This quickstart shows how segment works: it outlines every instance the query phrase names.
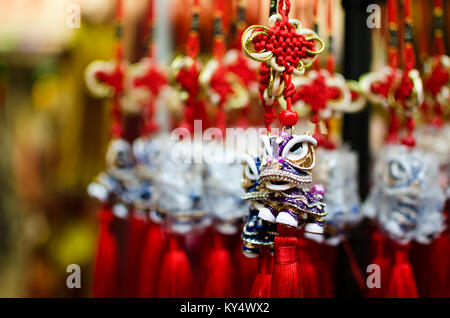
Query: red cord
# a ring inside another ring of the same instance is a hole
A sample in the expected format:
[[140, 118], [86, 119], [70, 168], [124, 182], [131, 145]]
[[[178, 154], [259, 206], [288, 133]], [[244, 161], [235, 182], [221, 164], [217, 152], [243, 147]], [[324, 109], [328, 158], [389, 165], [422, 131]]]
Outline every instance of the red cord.
[[434, 48], [435, 52], [439, 55], [441, 55], [445, 54], [445, 45], [443, 39], [443, 29], [442, 31], [443, 23], [443, 7], [442, 0], [434, 0], [434, 6], [433, 10], [434, 20], [435, 25], [434, 28]]
[[388, 61], [391, 68], [396, 69], [399, 63], [398, 42], [398, 36], [397, 32], [398, 28], [397, 23], [397, 0], [387, 0], [387, 8], [389, 27], [389, 31], [390, 35], [388, 51]]
[[147, 18], [144, 33], [145, 45], [147, 52], [147, 56], [151, 58], [153, 54], [153, 38], [154, 14], [154, 5], [153, 0], [148, 0], [148, 5]]

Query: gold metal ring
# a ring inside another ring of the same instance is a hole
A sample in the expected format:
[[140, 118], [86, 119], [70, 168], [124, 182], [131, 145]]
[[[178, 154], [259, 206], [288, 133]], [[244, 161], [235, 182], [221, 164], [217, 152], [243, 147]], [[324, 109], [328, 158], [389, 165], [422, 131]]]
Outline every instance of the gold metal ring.
[[323, 40], [316, 35], [308, 37], [306, 37], [304, 38], [308, 41], [315, 40], [313, 41], [318, 41], [320, 44], [320, 49], [318, 50], [312, 50], [306, 49], [305, 51], [309, 54], [314, 55], [318, 55], [322, 53], [325, 49], [325, 44]]

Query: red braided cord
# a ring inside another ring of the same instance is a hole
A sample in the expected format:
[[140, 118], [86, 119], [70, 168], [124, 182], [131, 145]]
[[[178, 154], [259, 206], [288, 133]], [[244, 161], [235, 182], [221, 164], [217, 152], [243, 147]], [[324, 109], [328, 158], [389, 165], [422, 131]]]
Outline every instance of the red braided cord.
[[115, 57], [117, 61], [121, 61], [123, 58], [123, 54], [122, 35], [123, 13], [123, 0], [117, 0], [116, 5], [115, 12], [115, 16], [116, 32], [115, 30], [116, 44]]
[[276, 119], [276, 115], [274, 105], [267, 105], [266, 101], [264, 97], [264, 94], [269, 85], [270, 81], [270, 68], [266, 63], [262, 63], [259, 68], [259, 97], [261, 101], [262, 105], [264, 109], [264, 123], [268, 132], [271, 133], [271, 126], [275, 119]]
[[434, 48], [435, 52], [439, 55], [441, 55], [445, 54], [445, 45], [443, 39], [442, 21], [438, 23], [438, 19], [441, 20], [443, 19], [443, 9], [442, 0], [434, 0], [434, 6], [433, 11], [435, 23], [436, 24], [434, 30]]
[[291, 7], [290, 0], [279, 0], [278, 3], [278, 11], [279, 13], [282, 17], [285, 22], [289, 21], [288, 20], [288, 17], [290, 10]]
[[181, 69], [178, 74], [176, 79], [180, 86], [187, 92], [188, 96], [187, 100], [185, 102], [184, 124], [192, 133], [195, 111], [195, 110], [198, 105], [197, 97], [200, 91], [199, 82], [198, 83], [199, 71], [195, 62], [189, 69]]
[[148, 5], [147, 18], [144, 33], [144, 38], [146, 42], [147, 56], [151, 58], [153, 54], [153, 37], [152, 30], [154, 23], [154, 5], [153, 0], [148, 0]]
[[333, 74], [335, 70], [335, 60], [332, 47], [333, 38], [332, 31], [332, 27], [333, 23], [332, 18], [332, 14], [334, 2], [333, 0], [328, 0], [327, 13], [327, 32], [329, 39], [329, 49], [327, 59], [327, 70], [331, 73], [329, 74]]
[[184, 119], [180, 126], [184, 126], [192, 132], [194, 119], [204, 120], [203, 108], [204, 108], [203, 102], [197, 99], [200, 91], [199, 79], [199, 71], [198, 64], [196, 60], [200, 46], [198, 32], [197, 28], [199, 23], [198, 17], [200, 11], [199, 0], [194, 0], [192, 10], [192, 25], [186, 43], [186, 54], [194, 60], [192, 66], [187, 69], [181, 69], [177, 75], [176, 79], [179, 84], [187, 93], [188, 97], [185, 103], [185, 108]]
[[[313, 0], [313, 16], [314, 30], [318, 35], [319, 30], [318, 13], [318, 0]], [[321, 56], [319, 55], [316, 59], [313, 66], [315, 70], [319, 70], [321, 61]]]
[[404, 0], [404, 11], [405, 29], [404, 40], [405, 42], [403, 55], [404, 63], [404, 72], [400, 84], [395, 93], [395, 98], [402, 104], [405, 111], [406, 111], [405, 122], [407, 130], [407, 135], [402, 139], [402, 143], [407, 146], [412, 147], [415, 145], [415, 140], [413, 134], [415, 124], [409, 109], [405, 101], [410, 97], [413, 91], [413, 85], [412, 81], [409, 77], [409, 71], [414, 68], [415, 62], [415, 58], [413, 46], [412, 26], [411, 22], [411, 9], [410, 0]]
[[333, 0], [328, 0], [327, 7], [327, 32], [329, 35], [332, 34], [332, 11], [334, 3]]
[[[408, 35], [406, 32], [408, 32], [408, 27], [411, 26], [411, 11], [410, 0], [404, 0], [404, 8], [405, 28], [405, 41], [404, 54], [403, 56], [405, 65], [405, 69], [408, 71], [415, 67], [415, 56], [412, 41], [412, 34], [409, 35], [411, 38], [411, 42], [406, 39]], [[412, 29], [410, 29], [411, 34], [412, 33]]]
[[[187, 55], [194, 59], [196, 58], [199, 52], [200, 46], [198, 32], [198, 30], [191, 27], [186, 44], [186, 51]], [[192, 10], [192, 22], [199, 23], [199, 21], [194, 22], [194, 19], [198, 19], [198, 16], [200, 11], [199, 0], [194, 0]]]
[[216, 21], [219, 25], [215, 27], [220, 28], [220, 29], [214, 31], [218, 33], [214, 35], [214, 39], [213, 50], [213, 54], [216, 59], [221, 60], [224, 54], [226, 49], [224, 39], [224, 30], [223, 26], [224, 20], [224, 4], [223, 0], [216, 0], [216, 8], [214, 12], [214, 17]]
[[115, 138], [121, 138], [124, 132], [120, 108], [120, 97], [122, 93], [123, 89], [123, 78], [124, 76], [122, 67], [123, 51], [122, 36], [123, 14], [123, 0], [117, 0], [116, 5], [115, 11], [116, 37], [116, 51], [115, 49], [116, 67], [114, 73], [109, 76], [109, 79], [105, 80], [106, 82], [110, 81], [110, 85], [114, 87], [114, 92], [112, 104], [112, 116], [111, 135]]
[[314, 22], [317, 22], [318, 5], [318, 0], [313, 0], [313, 12]]
[[390, 44], [388, 48], [388, 60], [389, 64], [393, 69], [397, 68], [399, 63], [399, 59], [397, 35], [397, 0], [388, 0], [387, 3], [388, 4], [387, 8], [389, 27], [391, 37], [395, 36], [395, 39], [390, 38]]

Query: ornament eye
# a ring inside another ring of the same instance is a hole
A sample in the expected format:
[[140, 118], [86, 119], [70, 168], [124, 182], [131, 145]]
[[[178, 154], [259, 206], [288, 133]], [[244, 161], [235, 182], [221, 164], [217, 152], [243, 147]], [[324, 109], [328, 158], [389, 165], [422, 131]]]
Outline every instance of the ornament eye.
[[245, 156], [245, 163], [246, 163], [244, 172], [246, 177], [252, 181], [257, 179], [258, 177], [258, 170], [254, 160], [250, 156], [246, 155]]
[[407, 178], [408, 171], [407, 170], [404, 164], [396, 160], [394, 160], [390, 162], [389, 167], [389, 172], [392, 177], [396, 180], [401, 180]]
[[282, 152], [282, 157], [292, 161], [297, 161], [302, 159], [306, 157], [308, 153], [309, 148], [309, 144], [316, 145], [317, 143], [314, 138], [310, 136], [303, 135], [301, 136], [295, 136], [287, 143]]

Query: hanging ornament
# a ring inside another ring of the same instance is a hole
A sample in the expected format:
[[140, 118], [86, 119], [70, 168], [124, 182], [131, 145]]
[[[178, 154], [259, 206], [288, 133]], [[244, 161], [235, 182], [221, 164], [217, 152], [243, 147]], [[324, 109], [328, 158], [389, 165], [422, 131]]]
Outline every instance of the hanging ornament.
[[[433, 4], [434, 27], [433, 32], [433, 42], [430, 52], [422, 52], [428, 55], [423, 65], [423, 74], [425, 98], [420, 110], [425, 123], [416, 132], [417, 148], [433, 153], [439, 160], [439, 180], [441, 187], [446, 192], [446, 202], [443, 213], [446, 220], [446, 230], [428, 246], [424, 245], [417, 245], [417, 250], [422, 253], [416, 256], [416, 267], [418, 267], [420, 294], [426, 297], [446, 297], [450, 296], [449, 279], [450, 263], [447, 256], [450, 246], [450, 239], [448, 223], [448, 207], [447, 209], [449, 200], [448, 183], [449, 177], [450, 132], [449, 125], [445, 122], [446, 116], [445, 110], [450, 101], [450, 58], [445, 54], [442, 1], [436, 0]], [[426, 42], [423, 36], [422, 41]], [[426, 5], [423, 0], [422, 5]]]
[[[331, 149], [337, 147], [329, 138], [328, 130], [331, 118], [344, 113], [352, 113], [362, 110], [365, 104], [365, 99], [358, 84], [353, 81], [346, 81], [344, 77], [335, 71], [335, 61], [333, 51], [332, 20], [332, 16], [333, 1], [329, 0], [327, 4], [327, 26], [328, 40], [327, 69], [319, 69], [320, 59], [315, 60], [315, 70], [309, 71], [307, 76], [294, 78], [293, 82], [296, 88], [296, 92], [292, 99], [294, 106], [299, 112], [303, 112], [306, 108], [311, 114], [311, 121], [317, 125], [314, 136], [317, 140], [319, 145]], [[318, 32], [317, 11], [318, 1], [315, 1], [313, 6], [315, 25], [315, 31]]]
[[100, 225], [98, 249], [95, 264], [93, 293], [94, 297], [119, 297], [120, 293], [119, 276], [119, 251], [117, 239], [113, 226], [116, 217], [125, 219], [128, 215], [128, 208], [130, 204], [128, 193], [128, 189], [133, 187], [136, 181], [133, 174], [134, 161], [130, 144], [123, 137], [123, 130], [121, 114], [121, 102], [123, 91], [123, 82], [126, 69], [126, 63], [123, 59], [123, 49], [121, 41], [122, 33], [123, 5], [122, 1], [118, 0], [116, 6], [116, 13], [115, 17], [116, 23], [115, 31], [116, 41], [115, 59], [109, 62], [97, 61], [90, 64], [85, 71], [86, 85], [95, 96], [103, 98], [108, 97], [112, 99], [112, 109], [111, 140], [108, 146], [106, 157], [106, 171], [100, 174], [93, 183], [89, 185], [88, 190], [89, 195], [99, 200], [103, 205], [100, 216]]
[[[227, 50], [223, 58], [223, 63], [228, 71], [236, 75], [244, 86], [248, 95], [248, 103], [240, 109], [240, 119], [235, 124], [246, 127], [248, 124], [248, 119], [246, 115], [250, 108], [252, 101], [258, 98], [258, 72], [257, 74], [258, 64], [256, 61], [246, 58], [241, 48], [241, 38], [246, 26], [246, 0], [237, 0], [237, 18], [235, 24], [235, 31], [236, 35], [232, 41], [231, 49]], [[232, 106], [237, 106], [241, 107], [241, 105], [237, 103], [232, 103]]]
[[145, 38], [144, 50], [146, 54], [140, 61], [130, 66], [127, 72], [125, 80], [125, 88], [128, 93], [127, 95], [129, 103], [129, 111], [135, 113], [142, 113], [143, 120], [141, 130], [143, 135], [148, 135], [157, 130], [158, 126], [155, 119], [156, 107], [158, 100], [168, 88], [168, 80], [163, 68], [157, 62], [153, 55], [155, 50], [153, 42], [154, 23], [153, 6], [153, 0], [148, 0], [148, 10], [144, 40]]
[[437, 0], [433, 2], [434, 28], [433, 33], [434, 37], [433, 42], [433, 54], [426, 59], [423, 65], [424, 87], [425, 99], [422, 107], [431, 110], [431, 123], [438, 127], [442, 126], [445, 106], [450, 103], [450, 57], [445, 54], [445, 48], [443, 38], [444, 33], [443, 18], [443, 11], [442, 0]]
[[246, 106], [250, 100], [244, 84], [239, 76], [235, 72], [231, 72], [224, 62], [224, 56], [226, 53], [226, 45], [224, 37], [223, 23], [224, 5], [224, 0], [216, 0], [216, 7], [214, 15], [214, 31], [213, 56], [206, 64], [200, 75], [199, 80], [211, 104], [217, 107], [216, 120], [217, 126], [221, 131], [225, 131], [226, 124], [225, 113], [230, 109], [240, 109]]
[[199, 37], [198, 33], [199, 27], [199, 15], [200, 9], [199, 4], [199, 0], [194, 0], [192, 11], [192, 16], [191, 27], [186, 44], [186, 55], [177, 56], [172, 63], [171, 68], [171, 80], [175, 83], [174, 87], [175, 91], [176, 101], [181, 100], [184, 105], [183, 123], [179, 126], [187, 128], [192, 133], [194, 129], [194, 120], [202, 120], [205, 125], [206, 117], [205, 102], [201, 96], [201, 86], [199, 80], [199, 76], [201, 71], [202, 65], [198, 59], [199, 47]]
[[[267, 298], [271, 296], [272, 262], [272, 255], [274, 238], [277, 234], [276, 229], [276, 224], [265, 221], [259, 217], [259, 211], [263, 206], [268, 193], [258, 183], [262, 153], [258, 156], [254, 156], [247, 154], [244, 155], [243, 166], [243, 171], [241, 181], [242, 186], [245, 192], [241, 198], [250, 201], [250, 205], [241, 236], [243, 242], [242, 251], [246, 257], [253, 258], [258, 257], [258, 270], [250, 292], [250, 297], [255, 298]], [[264, 148], [268, 145], [262, 141], [259, 150], [266, 152], [270, 150], [269, 148]]]
[[403, 52], [404, 70], [401, 78], [394, 81], [389, 90], [388, 95], [388, 100], [390, 105], [399, 109], [404, 116], [404, 122], [406, 123], [407, 135], [402, 139], [402, 143], [407, 146], [412, 147], [415, 145], [415, 140], [413, 136], [413, 132], [415, 124], [413, 117], [414, 113], [423, 102], [423, 86], [418, 70], [414, 69], [415, 61], [411, 20], [410, 1], [406, 0], [404, 3], [405, 18], [404, 35], [404, 48]]
[[433, 155], [413, 148], [415, 140], [412, 134], [414, 127], [413, 112], [420, 104], [422, 100], [421, 81], [417, 71], [413, 69], [414, 63], [414, 54], [412, 48], [412, 41], [410, 7], [410, 0], [404, 0], [405, 16], [405, 46], [404, 53], [405, 69], [401, 79], [394, 82], [389, 90], [388, 101], [400, 114], [404, 114], [407, 131], [407, 135], [402, 141], [403, 145], [393, 145], [385, 147], [377, 160], [374, 177], [375, 184], [363, 206], [363, 212], [375, 217], [383, 232], [387, 234], [393, 241], [394, 258], [389, 286], [385, 296], [390, 297], [417, 297], [417, 291], [415, 279], [409, 259], [409, 244], [413, 240], [426, 245], [443, 231], [443, 221], [442, 210], [443, 202], [442, 193], [437, 182], [437, 167]]
[[306, 224], [305, 231], [322, 234], [323, 219], [326, 213], [322, 202], [324, 191], [320, 185], [315, 185], [309, 190], [304, 189], [311, 184], [311, 170], [314, 165], [314, 147], [317, 143], [309, 132], [302, 136], [291, 133], [298, 120], [298, 115], [292, 108], [292, 97], [295, 93], [295, 88], [292, 82], [292, 75], [301, 75], [324, 49], [324, 43], [314, 32], [303, 28], [298, 20], [289, 19], [290, 1], [271, 1], [270, 28], [258, 25], [247, 28], [242, 37], [242, 47], [245, 54], [256, 61], [263, 62], [260, 68], [260, 98], [265, 111], [265, 123], [269, 135], [271, 131], [270, 127], [276, 115], [274, 106], [278, 105], [278, 99], [285, 101], [287, 107], [278, 116], [283, 129], [279, 134], [262, 136], [265, 152], [261, 159], [260, 170], [257, 180], [258, 184], [268, 193], [263, 207], [259, 208], [258, 217], [268, 223], [277, 224], [277, 235], [274, 239], [274, 264], [271, 285], [271, 297], [302, 297], [301, 279], [297, 259], [297, 240], [295, 233], [297, 227]]
[[[336, 245], [345, 240], [345, 233], [348, 227], [356, 224], [360, 218], [359, 209], [359, 200], [357, 188], [357, 154], [344, 147], [336, 148], [339, 146], [329, 138], [330, 132], [325, 137], [319, 132], [316, 125], [315, 138], [318, 142], [319, 148], [316, 153], [316, 167], [313, 180], [323, 185], [328, 189], [325, 199], [328, 215], [325, 224], [325, 235], [311, 237], [322, 240], [324, 237], [327, 244]], [[333, 0], [328, 0], [327, 5], [327, 26], [328, 40], [327, 69], [319, 69], [319, 59], [316, 60], [315, 66], [316, 70], [309, 71], [307, 76], [296, 78], [295, 82], [297, 91], [293, 98], [296, 106], [309, 108], [311, 112], [311, 121], [317, 125], [320, 121], [325, 121], [325, 130], [329, 130], [331, 120], [336, 120], [345, 112], [352, 112], [363, 108], [359, 105], [352, 105], [352, 94], [344, 77], [335, 71], [335, 61], [333, 51], [333, 38], [332, 33], [333, 27], [332, 18]], [[315, 31], [318, 32], [317, 11], [318, 1], [314, 1], [314, 9]], [[364, 98], [360, 97], [362, 101], [361, 105], [364, 106], [365, 102]]]
[[204, 205], [204, 190], [202, 176], [203, 168], [202, 164], [194, 162], [193, 153], [196, 151], [191, 149], [191, 140], [176, 141], [166, 140], [161, 155], [164, 159], [161, 163], [159, 172], [154, 180], [156, 204], [159, 211], [164, 217], [168, 243], [163, 258], [158, 283], [157, 297], [192, 297], [194, 292], [192, 268], [187, 256], [184, 245], [184, 237], [188, 234], [203, 228], [207, 225], [206, 215]]
[[438, 172], [435, 163], [435, 158], [431, 155], [419, 150], [411, 150], [401, 145], [393, 145], [385, 148], [377, 160], [374, 178], [376, 182], [363, 206], [363, 212], [375, 216], [380, 227], [398, 246], [407, 245], [413, 240], [426, 245], [443, 230], [443, 218], [442, 214], [443, 200], [442, 191], [436, 181]]
[[386, 108], [389, 108], [388, 94], [394, 81], [396, 81], [401, 78], [401, 72], [398, 68], [399, 62], [398, 41], [397, 10], [397, 0], [388, 0], [387, 3], [388, 23], [389, 31], [388, 56], [388, 65], [381, 68], [380, 70], [363, 75], [360, 79], [360, 84], [368, 99], [372, 103], [380, 105]]
[[129, 216], [128, 226], [127, 253], [127, 296], [132, 297], [156, 297], [156, 279], [159, 272], [164, 244], [164, 239], [160, 224], [164, 222], [164, 216], [157, 209], [155, 196], [154, 180], [159, 170], [164, 137], [152, 135], [157, 131], [158, 125], [155, 119], [155, 107], [162, 92], [167, 86], [167, 79], [153, 58], [152, 34], [153, 30], [153, 1], [149, 0], [145, 36], [146, 57], [142, 58], [138, 63], [131, 65], [128, 69], [125, 80], [126, 97], [122, 102], [128, 105], [125, 109], [129, 112], [140, 114], [142, 119], [140, 132], [140, 136], [134, 140], [132, 148], [136, 164], [134, 171], [137, 181], [135, 186], [129, 190], [132, 203], [132, 212]]

